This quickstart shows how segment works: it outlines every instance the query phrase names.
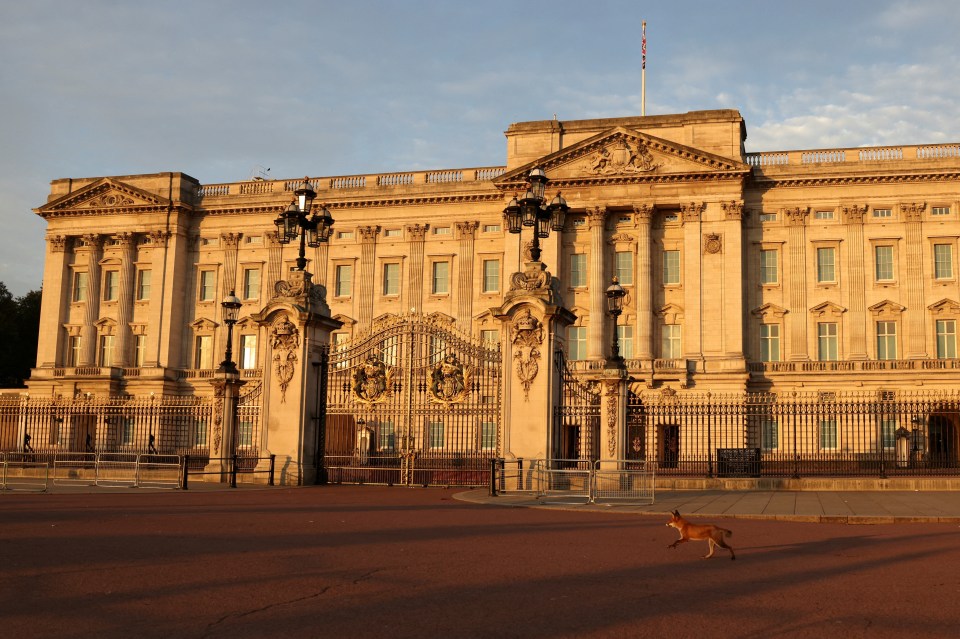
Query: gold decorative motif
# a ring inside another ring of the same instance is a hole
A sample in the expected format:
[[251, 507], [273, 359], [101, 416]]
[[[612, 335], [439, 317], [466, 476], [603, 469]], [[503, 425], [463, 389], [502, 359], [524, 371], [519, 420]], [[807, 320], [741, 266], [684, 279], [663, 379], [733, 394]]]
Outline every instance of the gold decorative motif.
[[289, 384], [295, 372], [298, 359], [296, 351], [300, 344], [300, 337], [299, 330], [284, 314], [274, 325], [271, 331], [274, 368], [281, 391], [281, 403], [285, 403], [285, 394]]
[[395, 372], [395, 368], [386, 366], [379, 355], [372, 354], [353, 373], [352, 393], [355, 400], [361, 404], [370, 405], [381, 403], [387, 400], [392, 394], [393, 379]]
[[432, 402], [448, 405], [464, 401], [469, 393], [472, 374], [470, 367], [464, 367], [459, 361], [456, 355], [451, 353], [445, 356], [434, 368], [431, 375], [430, 393]]

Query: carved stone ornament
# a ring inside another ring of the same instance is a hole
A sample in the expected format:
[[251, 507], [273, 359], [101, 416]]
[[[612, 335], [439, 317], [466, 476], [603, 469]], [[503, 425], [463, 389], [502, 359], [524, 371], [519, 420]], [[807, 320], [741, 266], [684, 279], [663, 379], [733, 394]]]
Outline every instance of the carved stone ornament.
[[214, 394], [215, 400], [214, 413], [213, 452], [219, 455], [222, 438], [222, 420], [225, 389], [224, 384], [216, 384], [214, 387]]
[[528, 262], [524, 271], [513, 273], [511, 277], [511, 290], [532, 291], [543, 289], [548, 289], [552, 278], [550, 272], [546, 270], [545, 265], [540, 262]]
[[300, 344], [300, 334], [298, 329], [284, 314], [273, 326], [270, 331], [273, 354], [274, 370], [278, 380], [281, 391], [281, 403], [285, 403], [285, 394], [289, 384], [295, 372], [298, 359], [296, 351]]
[[725, 220], [731, 220], [740, 221], [743, 217], [743, 202], [739, 201], [730, 201], [728, 202], [721, 202], [721, 207], [724, 213]]
[[451, 353], [445, 356], [434, 368], [431, 374], [430, 394], [432, 403], [449, 405], [464, 401], [469, 393], [472, 376], [472, 369], [461, 364], [456, 355]]
[[660, 166], [655, 160], [643, 140], [637, 140], [632, 144], [623, 137], [619, 137], [611, 147], [602, 147], [596, 150], [588, 160], [589, 171], [595, 175], [619, 175], [637, 173], [651, 172]]
[[379, 354], [371, 354], [361, 366], [354, 371], [351, 388], [354, 399], [361, 404], [370, 405], [382, 403], [391, 396], [395, 371], [394, 367], [386, 367]]
[[717, 254], [722, 253], [722, 235], [715, 233], [709, 233], [704, 235], [704, 254]]
[[116, 191], [111, 191], [92, 198], [82, 203], [82, 206], [88, 208], [109, 208], [121, 206], [128, 206], [136, 203], [131, 197]]
[[67, 236], [59, 235], [52, 235], [47, 238], [50, 245], [52, 252], [63, 252], [66, 250], [67, 240]]
[[515, 351], [516, 368], [517, 376], [524, 389], [525, 400], [529, 402], [529, 390], [539, 371], [540, 347], [543, 341], [543, 328], [541, 322], [534, 317], [528, 308], [524, 308], [515, 317], [511, 328], [512, 334], [512, 341]]
[[607, 436], [608, 442], [608, 453], [610, 457], [615, 457], [617, 450], [617, 427], [619, 407], [618, 408], [619, 398], [619, 384], [609, 384], [607, 388], [608, 410]]

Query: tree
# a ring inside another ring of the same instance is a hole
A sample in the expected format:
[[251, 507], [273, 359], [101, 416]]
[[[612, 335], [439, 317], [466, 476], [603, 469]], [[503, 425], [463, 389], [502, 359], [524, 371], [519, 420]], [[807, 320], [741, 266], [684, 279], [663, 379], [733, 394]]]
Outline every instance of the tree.
[[35, 363], [39, 330], [41, 291], [31, 291], [20, 297], [14, 298], [4, 283], [0, 282], [0, 388], [23, 387]]

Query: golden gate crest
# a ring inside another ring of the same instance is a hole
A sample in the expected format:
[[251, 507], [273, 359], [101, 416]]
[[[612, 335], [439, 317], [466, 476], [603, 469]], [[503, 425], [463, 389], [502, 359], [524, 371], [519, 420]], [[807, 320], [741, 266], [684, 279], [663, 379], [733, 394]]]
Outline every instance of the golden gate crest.
[[468, 396], [472, 373], [471, 369], [462, 365], [455, 354], [448, 354], [441, 361], [437, 363], [432, 372], [430, 388], [431, 402], [449, 404], [461, 402]]
[[355, 400], [363, 404], [376, 404], [386, 401], [390, 395], [394, 371], [392, 367], [387, 367], [378, 355], [370, 355], [363, 364], [354, 371], [352, 383], [352, 393]]

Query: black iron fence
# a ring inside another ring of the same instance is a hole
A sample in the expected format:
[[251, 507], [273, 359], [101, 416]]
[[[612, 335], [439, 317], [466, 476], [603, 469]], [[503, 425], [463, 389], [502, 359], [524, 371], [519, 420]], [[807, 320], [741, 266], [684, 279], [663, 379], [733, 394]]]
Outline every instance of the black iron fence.
[[628, 395], [626, 445], [628, 458], [655, 462], [658, 475], [753, 477], [943, 475], [960, 475], [960, 391], [915, 392], [881, 391], [877, 392], [822, 392], [777, 394], [645, 393]]

